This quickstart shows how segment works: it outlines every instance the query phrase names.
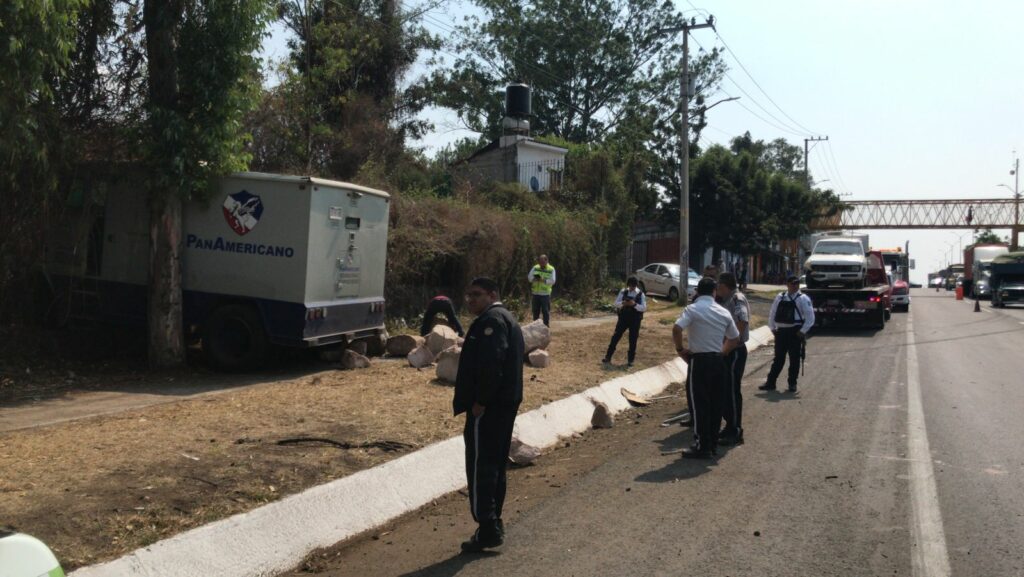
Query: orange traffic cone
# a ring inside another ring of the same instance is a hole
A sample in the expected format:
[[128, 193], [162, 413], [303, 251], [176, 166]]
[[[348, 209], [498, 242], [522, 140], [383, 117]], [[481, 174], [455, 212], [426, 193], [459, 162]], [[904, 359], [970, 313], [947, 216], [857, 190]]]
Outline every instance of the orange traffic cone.
[[975, 298], [974, 312], [981, 312], [980, 304], [980, 300], [979, 298]]

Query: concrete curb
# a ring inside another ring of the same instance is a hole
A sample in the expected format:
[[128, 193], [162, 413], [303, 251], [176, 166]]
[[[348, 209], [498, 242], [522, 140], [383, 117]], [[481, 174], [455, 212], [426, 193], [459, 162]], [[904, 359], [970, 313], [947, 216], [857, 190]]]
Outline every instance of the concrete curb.
[[[417, 509], [442, 496], [465, 487], [463, 438], [459, 435], [383, 464], [291, 496], [256, 509], [202, 526], [138, 550], [116, 560], [74, 571], [70, 577], [270, 577], [293, 568], [313, 549], [329, 546]], [[614, 414], [630, 407], [619, 389], [626, 388], [640, 396], [651, 396], [686, 378], [687, 365], [677, 358], [661, 365], [620, 377], [517, 416], [514, 434], [523, 442], [542, 449], [550, 448], [564, 438], [589, 429], [595, 401], [604, 402]], [[753, 351], [772, 340], [766, 326], [751, 332], [748, 350]]]

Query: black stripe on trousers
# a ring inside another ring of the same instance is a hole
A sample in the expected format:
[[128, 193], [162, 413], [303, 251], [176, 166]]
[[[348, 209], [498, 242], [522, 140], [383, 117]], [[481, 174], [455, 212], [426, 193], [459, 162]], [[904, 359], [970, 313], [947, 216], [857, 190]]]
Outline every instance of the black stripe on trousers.
[[693, 426], [694, 439], [698, 451], [710, 451], [716, 449], [718, 435], [721, 424], [721, 398], [728, 383], [724, 358], [719, 356], [691, 357], [687, 379], [689, 385], [687, 389]]
[[507, 464], [515, 418], [519, 407], [505, 408], [492, 407], [485, 410], [481, 416], [475, 417], [468, 411], [464, 432], [466, 468], [471, 513], [475, 521], [479, 523], [500, 519], [505, 498], [507, 481]]
[[726, 357], [726, 362], [728, 366], [729, 386], [722, 407], [722, 412], [727, 428], [742, 429], [742, 406], [743, 402], [741, 388], [742, 378], [744, 374], [748, 351], [745, 344], [741, 344]]

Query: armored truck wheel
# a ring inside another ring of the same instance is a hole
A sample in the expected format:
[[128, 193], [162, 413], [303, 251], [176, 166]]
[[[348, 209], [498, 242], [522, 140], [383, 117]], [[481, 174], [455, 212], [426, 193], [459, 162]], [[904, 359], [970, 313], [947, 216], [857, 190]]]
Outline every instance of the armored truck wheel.
[[227, 371], [242, 371], [260, 367], [266, 359], [269, 343], [259, 314], [254, 308], [241, 304], [229, 304], [217, 308], [208, 318], [202, 344], [204, 353], [211, 364], [219, 369]]

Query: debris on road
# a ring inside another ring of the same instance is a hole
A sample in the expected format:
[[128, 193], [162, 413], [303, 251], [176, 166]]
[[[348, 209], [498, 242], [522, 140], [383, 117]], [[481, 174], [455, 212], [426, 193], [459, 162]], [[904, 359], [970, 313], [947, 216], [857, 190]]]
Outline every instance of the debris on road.
[[630, 405], [637, 407], [642, 406], [646, 406], [650, 405], [650, 401], [639, 396], [625, 388], [621, 388], [620, 392]]
[[551, 333], [549, 328], [540, 320], [536, 320], [521, 327], [524, 339], [525, 351], [527, 354], [532, 351], [538, 349], [548, 349], [551, 342]]
[[342, 355], [341, 362], [341, 368], [344, 370], [353, 370], [358, 369], [367, 368], [371, 365], [369, 358], [351, 349], [346, 349]]
[[594, 405], [594, 410], [591, 422], [592, 427], [596, 429], [610, 428], [614, 427], [614, 418], [608, 406], [603, 402], [591, 400]]
[[434, 361], [435, 355], [429, 347], [425, 344], [419, 346], [407, 355], [407, 360], [412, 367], [419, 369], [431, 365]]

